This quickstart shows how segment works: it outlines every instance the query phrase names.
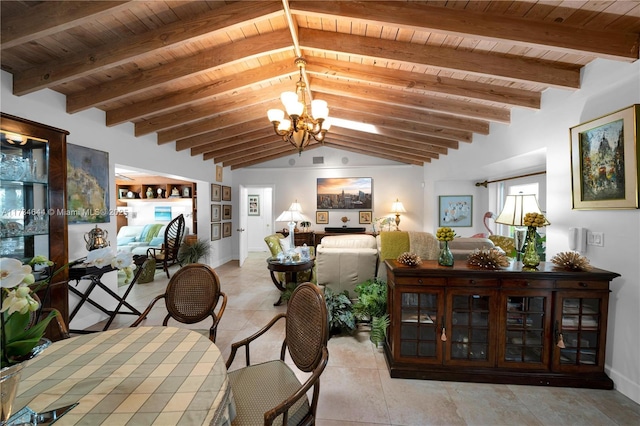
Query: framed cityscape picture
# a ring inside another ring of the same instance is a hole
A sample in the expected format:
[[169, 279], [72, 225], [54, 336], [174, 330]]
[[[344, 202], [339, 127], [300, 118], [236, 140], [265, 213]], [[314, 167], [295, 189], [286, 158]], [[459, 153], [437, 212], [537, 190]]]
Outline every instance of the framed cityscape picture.
[[640, 115], [640, 103], [579, 125], [570, 129], [571, 145], [572, 193], [573, 209], [585, 210], [602, 209], [637, 209], [639, 205], [640, 191], [639, 193], [640, 181], [639, 170], [640, 156], [638, 142], [640, 135], [639, 123]]

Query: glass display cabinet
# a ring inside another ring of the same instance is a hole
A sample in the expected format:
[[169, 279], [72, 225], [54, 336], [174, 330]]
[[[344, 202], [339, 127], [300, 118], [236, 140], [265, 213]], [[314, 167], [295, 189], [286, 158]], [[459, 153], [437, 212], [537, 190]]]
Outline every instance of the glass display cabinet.
[[521, 262], [512, 262], [509, 267], [497, 270], [484, 270], [459, 262], [452, 267], [442, 267], [435, 261], [424, 261], [417, 267], [402, 265], [395, 260], [387, 259], [387, 298], [390, 323], [384, 347], [385, 357], [391, 377], [422, 379], [581, 387], [613, 389], [613, 382], [604, 371], [606, 347], [607, 311], [610, 281], [620, 275], [593, 267], [590, 271], [568, 271], [556, 268], [552, 263], [542, 262], [536, 271], [523, 271]]
[[[68, 263], [66, 201], [66, 137], [69, 132], [2, 113], [0, 117], [0, 256], [15, 258], [25, 262], [37, 255], [45, 256], [54, 262], [59, 267]], [[57, 308], [67, 321], [68, 316], [67, 272], [66, 269], [55, 277], [49, 289], [39, 294], [44, 306]]]

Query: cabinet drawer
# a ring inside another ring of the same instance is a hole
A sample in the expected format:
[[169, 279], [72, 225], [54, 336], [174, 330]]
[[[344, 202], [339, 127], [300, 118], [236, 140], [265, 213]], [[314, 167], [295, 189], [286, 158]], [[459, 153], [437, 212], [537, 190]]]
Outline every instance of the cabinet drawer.
[[502, 280], [502, 287], [507, 288], [522, 288], [524, 289], [529, 288], [533, 288], [537, 289], [544, 288], [553, 289], [554, 280], [538, 280], [516, 279], [512, 279], [508, 280]]
[[446, 279], [442, 277], [395, 277], [394, 281], [396, 285], [417, 285], [440, 286], [444, 286], [446, 283]]
[[496, 279], [487, 279], [479, 278], [481, 279], [473, 278], [448, 278], [448, 286], [474, 287], [497, 287], [499, 281]]
[[560, 281], [556, 281], [556, 288], [575, 289], [609, 290], [609, 281], [593, 281], [583, 280], [585, 281], [577, 280], [562, 280]]

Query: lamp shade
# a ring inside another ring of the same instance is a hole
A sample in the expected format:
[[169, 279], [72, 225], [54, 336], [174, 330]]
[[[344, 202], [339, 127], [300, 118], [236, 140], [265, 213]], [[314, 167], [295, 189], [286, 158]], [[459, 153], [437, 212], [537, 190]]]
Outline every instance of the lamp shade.
[[391, 212], [396, 213], [402, 213], [406, 212], [405, 207], [404, 209], [403, 205], [401, 201], [400, 203], [398, 199], [393, 203], [391, 208]]
[[303, 215], [300, 212], [296, 211], [288, 210], [284, 210], [276, 219], [276, 221], [283, 222], [293, 222], [304, 221], [305, 219]]
[[[505, 204], [502, 211], [495, 220], [496, 223], [513, 226], [524, 226], [524, 218], [527, 213], [542, 213], [539, 206], [535, 194], [518, 194], [516, 195], [509, 195], [506, 197]], [[545, 219], [545, 225], [549, 224]]]

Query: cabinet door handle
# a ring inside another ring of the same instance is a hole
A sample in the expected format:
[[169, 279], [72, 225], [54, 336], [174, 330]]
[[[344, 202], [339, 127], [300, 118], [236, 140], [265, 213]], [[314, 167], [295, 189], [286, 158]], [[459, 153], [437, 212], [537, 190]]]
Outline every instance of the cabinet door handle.
[[475, 285], [476, 284], [475, 280], [471, 279], [470, 281], [469, 279], [469, 283], [472, 285]]
[[423, 284], [423, 280], [422, 279], [418, 279], [418, 283], [421, 284]]
[[582, 287], [587, 288], [588, 286], [588, 284], [584, 282], [579, 282], [579, 286]]
[[524, 283], [525, 286], [530, 286], [531, 284], [531, 283], [527, 281], [527, 282]]

